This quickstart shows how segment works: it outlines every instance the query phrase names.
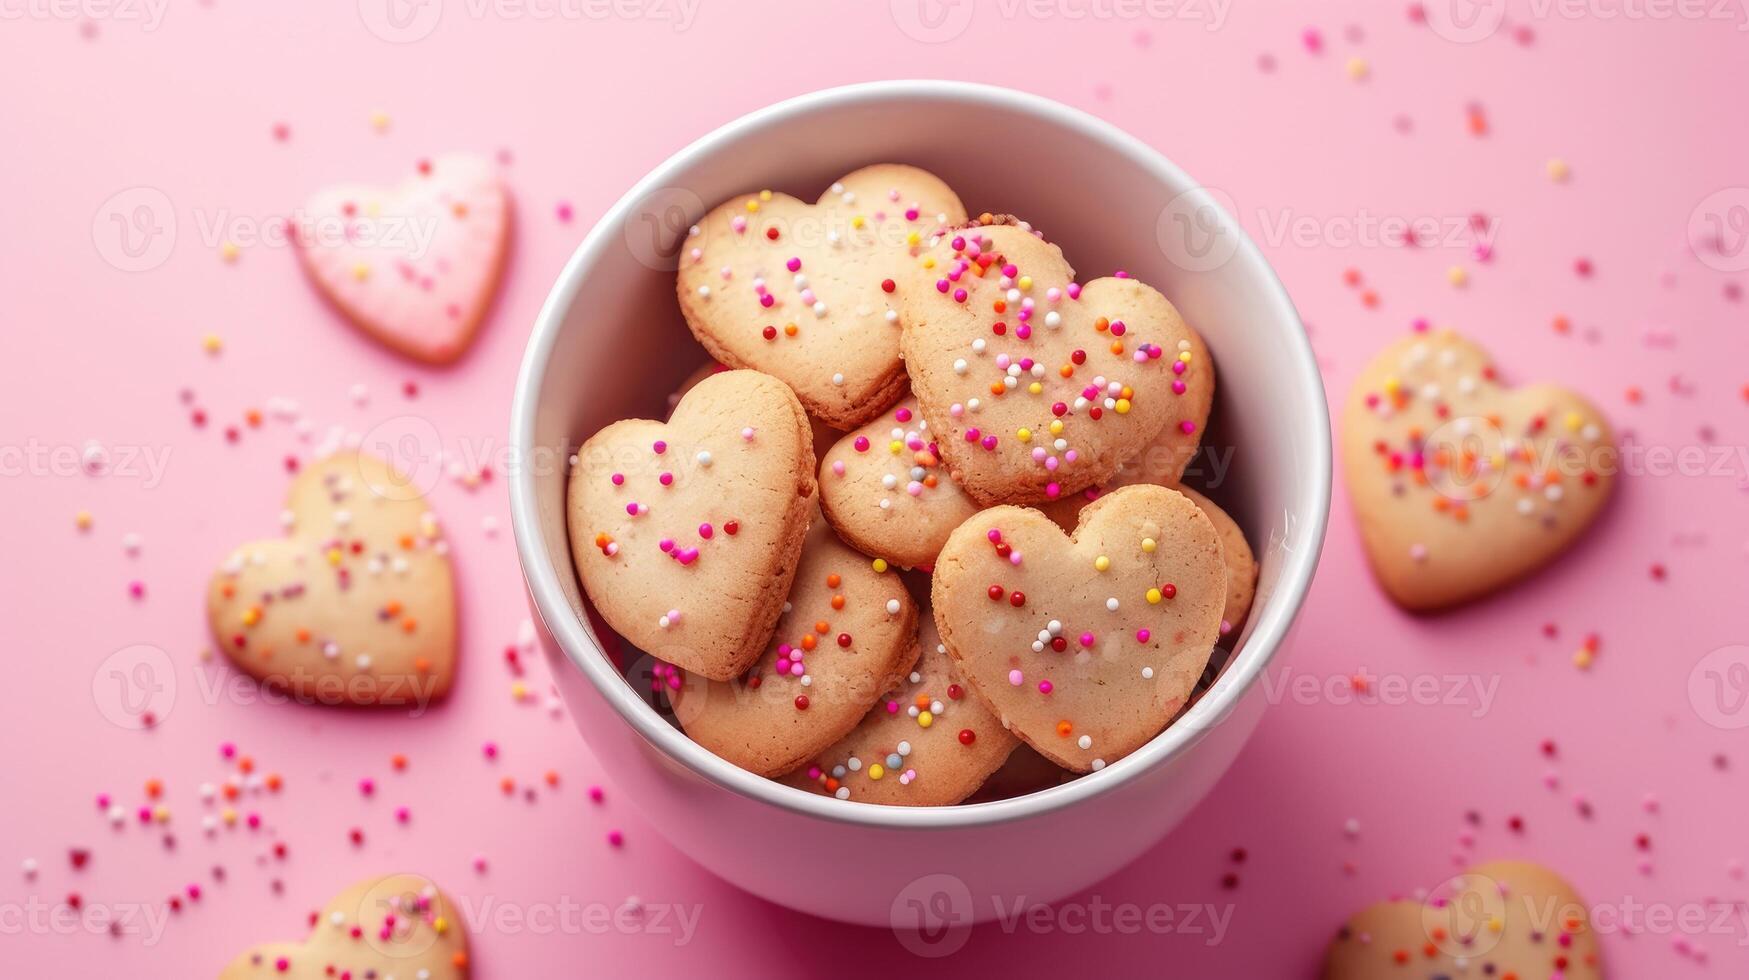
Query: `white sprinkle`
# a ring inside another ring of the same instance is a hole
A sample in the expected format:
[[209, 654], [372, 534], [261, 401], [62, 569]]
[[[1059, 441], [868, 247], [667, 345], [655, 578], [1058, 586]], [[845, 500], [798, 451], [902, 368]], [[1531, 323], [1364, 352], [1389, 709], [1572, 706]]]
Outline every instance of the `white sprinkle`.
[[886, 610], [889, 615], [896, 615], [900, 612], [901, 604], [897, 598], [889, 599], [886, 605]]
[[713, 460], [711, 453], [707, 450], [702, 450], [698, 452], [696, 459], [699, 465], [707, 468], [712, 464]]
[[1084, 734], [1079, 738], [1077, 743], [1080, 749], [1085, 750], [1091, 748], [1092, 740], [1090, 736]]
[[1115, 597], [1109, 597], [1106, 602], [1106, 607], [1108, 611], [1115, 612], [1119, 610], [1119, 600]]
[[1150, 666], [1144, 666], [1141, 671], [1141, 676], [1145, 679], [1152, 679], [1154, 675], [1154, 669]]
[[1096, 772], [1102, 770], [1106, 764], [1104, 760], [1099, 758], [1097, 758], [1091, 761], [1091, 769]]
[[842, 386], [844, 383], [844, 375], [841, 373], [834, 373], [831, 380], [833, 385], [838, 386]]

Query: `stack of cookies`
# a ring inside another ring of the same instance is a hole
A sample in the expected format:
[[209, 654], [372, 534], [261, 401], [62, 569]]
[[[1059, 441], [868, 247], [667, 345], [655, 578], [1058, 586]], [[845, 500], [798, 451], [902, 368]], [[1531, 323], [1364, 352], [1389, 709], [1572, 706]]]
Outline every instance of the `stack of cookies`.
[[1161, 293], [1122, 273], [1081, 283], [1061, 251], [1017, 218], [969, 215], [943, 180], [911, 166], [872, 165], [843, 178], [813, 205], [768, 190], [722, 203], [689, 231], [678, 274], [678, 302], [694, 335], [718, 363], [689, 381], [666, 421], [624, 420], [595, 433], [579, 450], [568, 491], [568, 518], [575, 561], [590, 602], [613, 629], [658, 660], [652, 683], [688, 736], [735, 765], [814, 793], [893, 805], [954, 805], [972, 796], [997, 770], [1093, 772], [1149, 742], [1188, 703], [1223, 637], [1234, 636], [1250, 605], [1258, 568], [1242, 531], [1215, 504], [1178, 484], [1198, 448], [1213, 400], [1214, 368], [1202, 340]]

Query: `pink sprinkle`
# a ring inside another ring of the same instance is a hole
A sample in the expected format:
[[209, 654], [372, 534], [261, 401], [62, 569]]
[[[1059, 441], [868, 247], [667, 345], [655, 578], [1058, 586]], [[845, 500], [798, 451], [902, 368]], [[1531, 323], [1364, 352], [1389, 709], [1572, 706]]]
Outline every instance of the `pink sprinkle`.
[[483, 752], [486, 758], [491, 759], [495, 759], [498, 754], [498, 748], [495, 742], [486, 742], [483, 746]]
[[1018, 686], [1022, 684], [1024, 679], [1022, 672], [1018, 669], [1012, 669], [1009, 673], [1008, 678], [1011, 685]]
[[375, 787], [373, 780], [368, 778], [360, 780], [359, 789], [362, 795], [367, 796], [373, 795]]
[[558, 220], [564, 223], [569, 223], [573, 217], [573, 209], [571, 203], [560, 201], [556, 208], [556, 212]]
[[1144, 644], [1150, 641], [1151, 633], [1147, 628], [1142, 628], [1137, 630], [1136, 637], [1137, 641]]
[[1085, 632], [1078, 638], [1081, 646], [1088, 648], [1093, 646], [1095, 639], [1094, 635], [1089, 632]]
[[786, 263], [786, 268], [793, 273], [798, 271], [801, 267], [801, 260], [797, 257], [791, 257]]
[[588, 790], [588, 795], [593, 802], [599, 803], [604, 800], [604, 791], [602, 787], [598, 785], [591, 785]]
[[1050, 694], [1054, 688], [1051, 682], [1048, 680], [1041, 680], [1038, 685], [1038, 691], [1042, 694]]
[[624, 840], [622, 832], [617, 829], [608, 831], [607, 840], [611, 847], [619, 848], [623, 846]]
[[658, 440], [653, 445], [653, 451], [658, 455], [665, 454], [667, 447], [666, 441]]
[[1196, 424], [1192, 421], [1187, 419], [1180, 423], [1180, 428], [1183, 433], [1187, 435], [1192, 434], [1196, 431]]
[[144, 583], [135, 579], [128, 587], [130, 596], [135, 599], [143, 598], [145, 590]]
[[402, 823], [406, 823], [410, 821], [410, 808], [406, 806], [400, 806], [396, 808], [395, 815], [398, 822]]
[[711, 524], [705, 523], [700, 525], [698, 530], [699, 536], [703, 539], [708, 540], [712, 538], [714, 534], [714, 530]]
[[616, 472], [611, 475], [611, 482], [616, 486], [622, 486], [625, 482], [625, 477], [623, 473]]

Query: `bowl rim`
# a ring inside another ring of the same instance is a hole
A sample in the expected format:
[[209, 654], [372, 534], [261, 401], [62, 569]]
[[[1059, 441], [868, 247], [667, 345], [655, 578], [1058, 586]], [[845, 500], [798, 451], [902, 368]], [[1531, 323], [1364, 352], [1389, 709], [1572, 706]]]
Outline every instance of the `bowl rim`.
[[[796, 814], [833, 822], [890, 829], [965, 829], [1042, 816], [1120, 788], [1184, 753], [1237, 705], [1275, 655], [1303, 605], [1322, 549], [1330, 507], [1332, 454], [1323, 383], [1301, 321], [1278, 276], [1234, 218], [1209, 197], [1222, 229], [1237, 234], [1238, 255], [1263, 270], [1259, 300], [1272, 309], [1272, 320], [1293, 325], [1280, 349], [1314, 396], [1302, 417], [1309, 475], [1298, 502], [1308, 545], [1285, 555], [1272, 604], [1254, 615], [1246, 645], [1205, 696], [1140, 749], [1098, 771], [1055, 787], [1000, 801], [942, 807], [907, 807], [846, 801], [794, 788], [738, 768], [688, 738], [651, 708], [617, 670], [572, 610], [555, 569], [572, 566], [569, 551], [555, 558], [546, 547], [540, 524], [535, 467], [517, 467], [509, 475], [512, 521], [519, 562], [535, 611], [567, 659], [641, 737], [696, 776], [734, 794]], [[1002, 107], [1075, 132], [1142, 167], [1167, 186], [1203, 189], [1162, 153], [1109, 122], [1045, 97], [1003, 87], [958, 81], [921, 79], [870, 82], [825, 89], [787, 99], [734, 119], [674, 153], [636, 183], [593, 226], [563, 268], [537, 316], [514, 386], [510, 438], [511, 459], [534, 458], [539, 390], [562, 326], [591, 266], [619, 241], [624, 217], [643, 196], [670, 184], [675, 174], [733, 141], [801, 113], [896, 100], [956, 101], [983, 108]]]

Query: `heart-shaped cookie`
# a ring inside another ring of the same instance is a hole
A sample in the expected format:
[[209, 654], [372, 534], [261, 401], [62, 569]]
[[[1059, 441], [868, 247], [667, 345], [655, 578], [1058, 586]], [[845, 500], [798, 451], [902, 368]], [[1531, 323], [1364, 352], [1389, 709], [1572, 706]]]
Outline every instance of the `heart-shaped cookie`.
[[1080, 284], [1060, 250], [1017, 224], [992, 224], [949, 233], [913, 267], [904, 291], [902, 348], [911, 383], [954, 476], [973, 499], [985, 504], [1026, 503], [1049, 499], [1108, 481], [1124, 462], [1160, 440], [1169, 426], [1193, 446], [1207, 420], [1214, 388], [1212, 361], [1200, 338], [1161, 293], [1130, 277], [1111, 277]]
[[[669, 416], [683, 397], [707, 377], [730, 370], [727, 366], [712, 362], [700, 367], [682, 381], [678, 388], [669, 395], [667, 404]], [[810, 416], [809, 421], [814, 449], [817, 457], [835, 442], [840, 436], [839, 432]]]
[[[1223, 642], [1233, 637], [1244, 622], [1253, 601], [1259, 568], [1244, 532], [1228, 513], [1198, 492], [1185, 486], [1172, 486], [1192, 501], [1212, 523], [1221, 541], [1224, 561], [1227, 571], [1227, 587], [1220, 630]], [[1037, 507], [1066, 531], [1073, 532], [1079, 521], [1080, 512], [1085, 505], [1110, 491], [1097, 488], [1090, 488], [1077, 494], [1041, 504]], [[1145, 481], [1131, 479], [1132, 471], [1127, 466], [1113, 482], [1112, 488], [1134, 485]]]
[[1084, 507], [1076, 533], [1067, 537], [1047, 516], [1031, 508], [1001, 506], [979, 513], [952, 533], [937, 562], [931, 587], [935, 618], [943, 640], [963, 676], [1015, 734], [1059, 765], [1080, 772], [1094, 771], [1136, 749], [1160, 732], [1188, 699], [1216, 643], [1227, 583], [1220, 541], [1212, 524], [1185, 495], [1166, 488], [1141, 484], [1113, 491]]
[[807, 536], [782, 617], [758, 661], [744, 674], [729, 682], [709, 680], [671, 667], [657, 676], [687, 736], [728, 761], [762, 776], [778, 776], [797, 768], [855, 727], [879, 698], [911, 670], [918, 656], [917, 608], [896, 571], [878, 572], [870, 560], [842, 543], [817, 513]]
[[346, 451], [307, 465], [294, 480], [282, 519], [287, 537], [253, 542], [235, 550], [210, 580], [207, 599], [208, 622], [216, 644], [236, 666], [275, 689], [305, 703], [422, 706], [448, 692], [457, 656], [455, 593], [448, 552], [438, 521], [404, 475], [376, 456]]
[[940, 806], [957, 804], [975, 792], [1020, 744], [981, 700], [964, 687], [927, 609], [920, 619], [921, 656], [905, 680], [886, 693], [847, 736], [821, 753], [811, 763], [783, 778], [787, 784], [857, 802], [907, 806]]
[[690, 231], [677, 276], [679, 304], [693, 332], [714, 357], [730, 366], [761, 370], [788, 382], [811, 415], [840, 430], [849, 429], [875, 416], [899, 398], [907, 382], [899, 351], [898, 280], [939, 229], [965, 222], [965, 209], [953, 191], [936, 176], [914, 167], [886, 163], [857, 170], [836, 183], [813, 205], [771, 190], [737, 197], [710, 211]]
[[934, 439], [913, 398], [905, 398], [889, 412], [838, 439], [823, 455], [819, 475], [823, 513], [846, 541], [867, 554], [882, 556], [906, 568], [930, 565], [951, 532], [979, 509], [947, 474]]
[[362, 880], [334, 897], [320, 913], [312, 916], [312, 932], [302, 943], [278, 942], [255, 946], [234, 959], [219, 975], [219, 980], [325, 980], [345, 977], [414, 980], [461, 980], [471, 974], [467, 934], [449, 899], [422, 875], [398, 874]]
[[1351, 391], [1343, 418], [1343, 458], [1349, 493], [1372, 567], [1385, 592], [1402, 607], [1415, 610], [1442, 608], [1476, 598], [1528, 575], [1571, 545], [1599, 513], [1609, 496], [1619, 461], [1609, 426], [1600, 412], [1579, 394], [1551, 385], [1503, 387], [1486, 351], [1453, 331], [1408, 336], [1386, 348], [1362, 370]]
[[453, 362], [467, 349], [492, 301], [508, 249], [511, 220], [509, 194], [490, 162], [472, 155], [451, 154], [420, 162], [417, 174], [391, 190], [348, 184], [317, 191], [292, 219], [293, 238], [307, 274], [321, 293], [348, 319], [368, 335], [408, 357], [435, 365]]
[[1412, 980], [1465, 977], [1584, 980], [1604, 977], [1596, 934], [1590, 925], [1588, 908], [1570, 884], [1546, 868], [1526, 862], [1502, 861], [1477, 866], [1440, 885], [1422, 902], [1400, 900], [1371, 905], [1348, 920], [1327, 952], [1322, 975], [1325, 980]]
[[745, 671], [763, 650], [785, 602], [813, 508], [814, 458], [807, 418], [791, 390], [775, 378], [754, 371], [726, 371], [704, 379], [681, 399], [668, 423], [626, 419], [603, 428], [580, 448], [568, 489], [568, 523], [574, 560], [589, 598], [605, 621], [626, 639], [660, 659], [715, 680], [727, 680]]

